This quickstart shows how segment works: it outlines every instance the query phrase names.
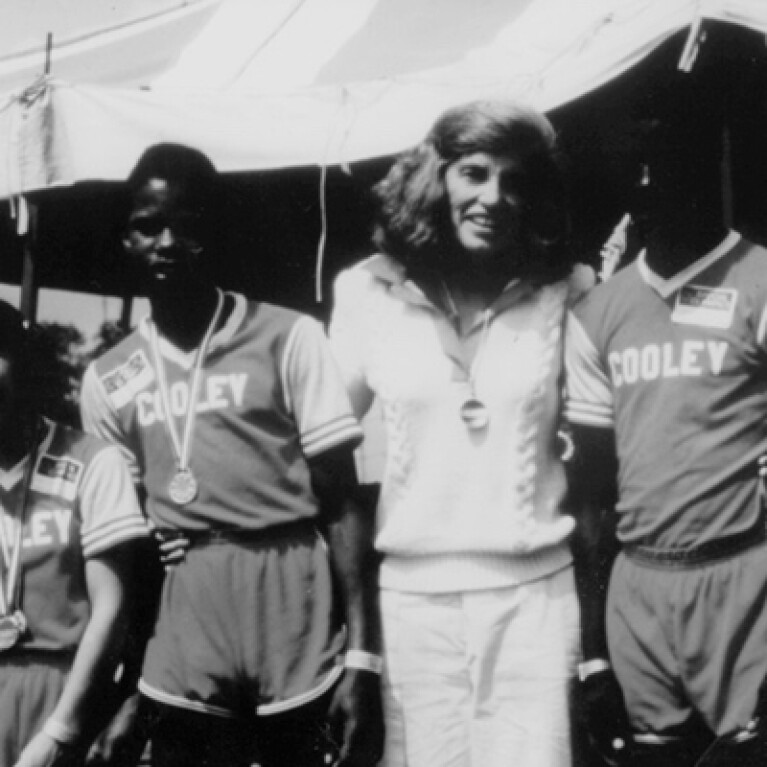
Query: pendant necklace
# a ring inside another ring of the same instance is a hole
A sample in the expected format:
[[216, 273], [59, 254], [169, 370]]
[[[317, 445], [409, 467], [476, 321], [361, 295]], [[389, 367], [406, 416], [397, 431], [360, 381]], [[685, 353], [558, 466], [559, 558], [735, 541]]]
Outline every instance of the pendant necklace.
[[155, 323], [150, 319], [150, 337], [153, 360], [157, 373], [159, 391], [165, 416], [164, 423], [173, 448], [177, 466], [176, 471], [168, 485], [169, 498], [178, 505], [183, 506], [192, 502], [197, 496], [199, 488], [198, 483], [189, 465], [196, 414], [196, 405], [202, 370], [210, 341], [223, 310], [224, 298], [222, 291], [217, 290], [217, 304], [212, 318], [194, 357], [190, 379], [188, 400], [186, 404], [186, 412], [182, 414], [184, 421], [183, 435], [179, 436], [171, 409], [169, 389], [163, 360], [159, 347], [159, 339]]
[[[21, 496], [17, 515], [10, 515], [4, 512], [0, 522], [0, 544], [4, 566], [0, 573], [0, 652], [5, 651], [16, 645], [27, 630], [27, 620], [21, 608], [21, 589], [23, 532], [25, 524], [30, 490], [38, 453], [38, 447], [43, 423], [41, 420], [34, 430], [31, 449], [28, 455], [22, 482]], [[13, 541], [9, 541], [9, 527], [6, 520], [13, 520]]]
[[[483, 431], [490, 423], [490, 416], [489, 409], [476, 393], [476, 374], [480, 367], [486, 348], [490, 324], [492, 317], [492, 310], [488, 307], [483, 310], [482, 321], [482, 329], [478, 348], [473, 360], [468, 366], [460, 365], [466, 374], [469, 391], [468, 396], [462, 403], [459, 409], [459, 415], [470, 431]], [[443, 292], [451, 313], [460, 322], [460, 314], [456, 304], [445, 282], [442, 281]]]

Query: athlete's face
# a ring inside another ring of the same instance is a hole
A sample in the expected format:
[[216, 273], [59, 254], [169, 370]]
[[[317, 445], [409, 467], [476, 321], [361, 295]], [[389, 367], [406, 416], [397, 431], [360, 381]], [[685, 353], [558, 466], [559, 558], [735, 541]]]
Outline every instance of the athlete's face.
[[150, 178], [139, 190], [135, 196], [124, 240], [125, 250], [139, 269], [143, 286], [150, 295], [162, 293], [200, 279], [201, 258], [203, 250], [201, 216], [188, 202], [183, 185], [158, 178]]
[[479, 152], [461, 157], [450, 165], [445, 172], [445, 182], [448, 198], [451, 220], [456, 238], [464, 253], [473, 265], [481, 266], [500, 258], [512, 256], [519, 241], [521, 211], [524, 205], [524, 183], [525, 177], [522, 160], [513, 156], [503, 156]]
[[[647, 239], [656, 237], [659, 232], [689, 231], [692, 222], [708, 214], [699, 207], [708, 204], [711, 194], [720, 197], [721, 189], [719, 178], [721, 130], [713, 100], [691, 74], [671, 72], [664, 78], [659, 77], [630, 93], [615, 120], [607, 119], [615, 133], [608, 161], [625, 183], [626, 205], [640, 233]], [[716, 204], [709, 215], [716, 215]]]

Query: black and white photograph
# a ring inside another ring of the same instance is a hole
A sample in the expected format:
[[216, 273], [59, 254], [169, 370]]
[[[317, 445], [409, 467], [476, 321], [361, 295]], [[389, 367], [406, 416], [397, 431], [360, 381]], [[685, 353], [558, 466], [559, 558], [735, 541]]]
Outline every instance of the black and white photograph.
[[767, 767], [767, 2], [763, 0], [0, 0], [0, 767]]

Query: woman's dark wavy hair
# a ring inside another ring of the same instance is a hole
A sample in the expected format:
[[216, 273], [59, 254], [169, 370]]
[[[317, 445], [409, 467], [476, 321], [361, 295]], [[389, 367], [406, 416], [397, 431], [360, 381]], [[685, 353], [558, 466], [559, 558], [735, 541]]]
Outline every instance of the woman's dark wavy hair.
[[464, 156], [479, 152], [499, 156], [523, 157], [528, 179], [522, 225], [527, 251], [528, 277], [542, 284], [554, 282], [569, 274], [572, 266], [566, 246], [570, 228], [563, 164], [553, 127], [545, 116], [527, 107], [508, 101], [475, 101], [448, 110], [439, 117], [424, 140], [398, 158], [385, 178], [372, 189], [378, 206], [373, 238], [377, 247], [401, 263], [410, 274], [423, 270], [444, 270], [460, 261], [460, 249], [451, 221], [444, 173], [449, 165]]

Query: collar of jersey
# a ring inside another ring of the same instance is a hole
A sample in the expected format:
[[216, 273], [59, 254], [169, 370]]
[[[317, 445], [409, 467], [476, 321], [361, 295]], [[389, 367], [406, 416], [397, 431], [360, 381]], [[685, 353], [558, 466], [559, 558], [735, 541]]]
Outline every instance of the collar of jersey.
[[[432, 310], [437, 309], [434, 305], [415, 282], [407, 277], [404, 267], [398, 262], [386, 254], [378, 254], [361, 263], [361, 268], [367, 271], [377, 279], [390, 285], [391, 294], [409, 303], [422, 306]], [[514, 278], [506, 286], [490, 307], [491, 315], [499, 314], [511, 305], [519, 301], [534, 291], [533, 285], [518, 278]]]
[[[26, 464], [30, 457], [28, 453], [20, 461], [7, 471], [0, 470], [0, 489], [7, 492], [23, 479], [24, 471]], [[38, 464], [41, 457], [46, 454], [53, 438], [54, 424], [46, 418], [43, 421], [46, 429], [46, 433], [37, 451], [37, 456]]]
[[642, 279], [662, 297], [667, 299], [696, 276], [704, 271], [723, 256], [732, 250], [741, 239], [739, 232], [730, 231], [721, 243], [712, 250], [678, 273], [669, 278], [663, 278], [652, 270], [646, 262], [646, 249], [642, 250], [637, 258], [637, 268]]
[[[238, 293], [226, 292], [225, 295], [231, 296], [234, 300], [234, 307], [222, 328], [215, 332], [211, 338], [208, 350], [209, 354], [215, 348], [228, 342], [243, 322], [247, 309], [247, 302], [244, 296]], [[163, 336], [158, 334], [158, 344], [161, 355], [179, 365], [182, 369], [191, 370], [197, 350], [183, 351], [169, 341]], [[151, 336], [149, 326], [150, 316], [143, 318], [139, 326], [141, 334], [145, 339], [149, 340]]]

